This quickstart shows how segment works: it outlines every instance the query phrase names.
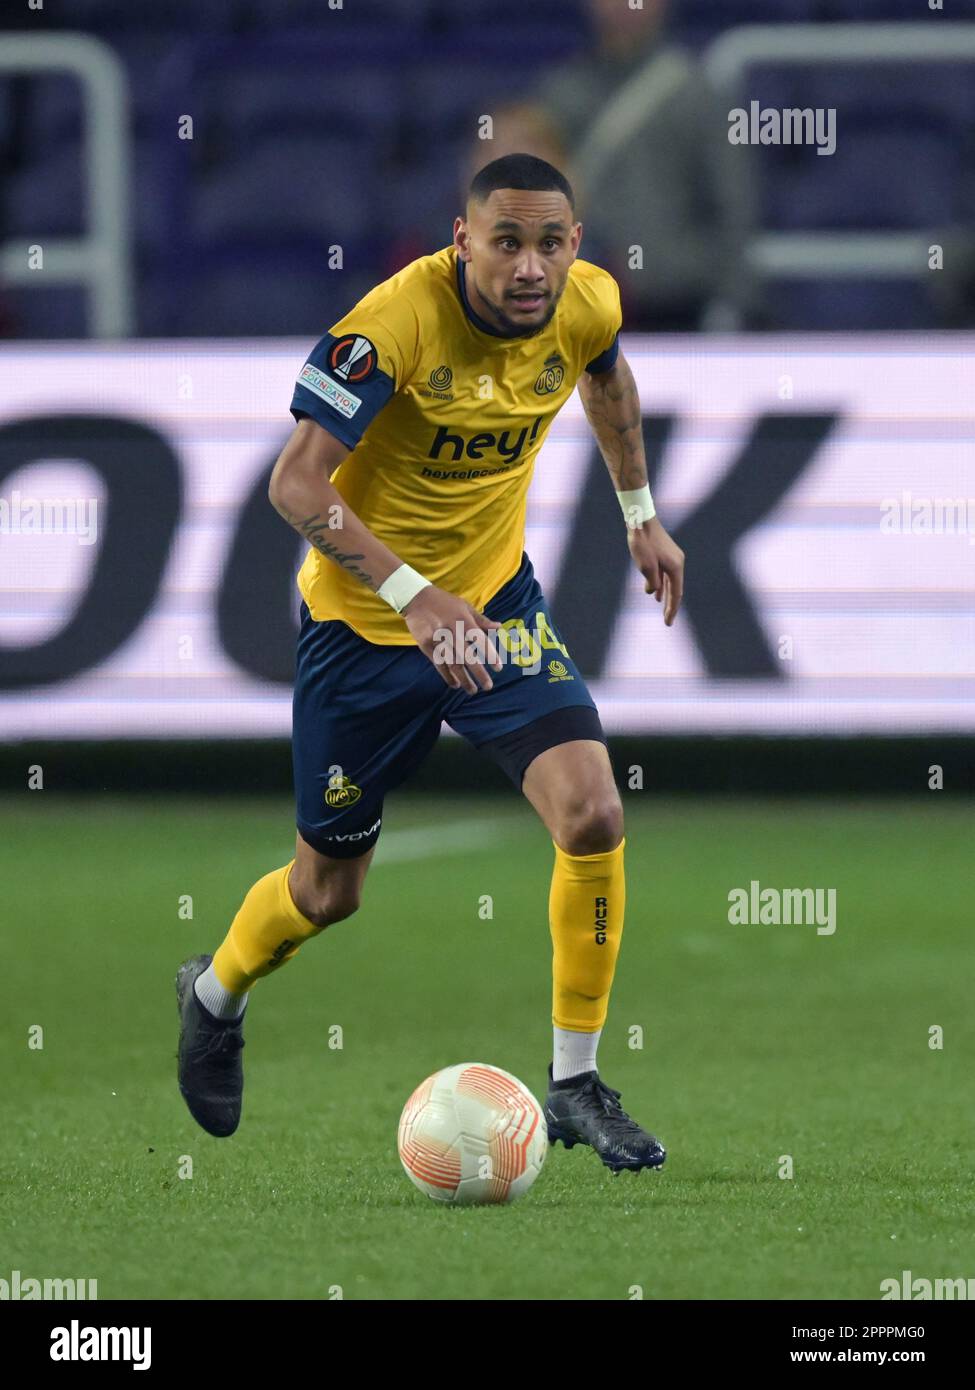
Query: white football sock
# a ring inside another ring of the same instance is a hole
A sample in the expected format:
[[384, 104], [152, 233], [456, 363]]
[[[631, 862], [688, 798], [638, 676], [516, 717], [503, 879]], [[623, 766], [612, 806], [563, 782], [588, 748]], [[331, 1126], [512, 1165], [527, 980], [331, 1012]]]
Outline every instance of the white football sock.
[[214, 1017], [222, 1019], [233, 1019], [243, 1014], [248, 998], [247, 994], [236, 995], [226, 990], [216, 975], [212, 964], [196, 978], [194, 989], [198, 1002]]
[[553, 1081], [560, 1081], [585, 1072], [597, 1070], [596, 1055], [602, 1029], [589, 1033], [565, 1030], [555, 1026], [554, 1034]]

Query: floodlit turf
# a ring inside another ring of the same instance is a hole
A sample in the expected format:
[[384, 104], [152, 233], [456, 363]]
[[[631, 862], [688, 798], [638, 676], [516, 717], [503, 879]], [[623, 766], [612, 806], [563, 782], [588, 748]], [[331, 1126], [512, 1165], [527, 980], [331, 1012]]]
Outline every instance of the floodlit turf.
[[[546, 834], [519, 800], [389, 799], [385, 863], [377, 859], [359, 916], [331, 929], [253, 993], [246, 1026], [244, 1119], [234, 1138], [216, 1141], [194, 1126], [177, 1091], [175, 969], [186, 955], [215, 948], [250, 882], [292, 856], [291, 805], [285, 801], [58, 801], [45, 791], [0, 802], [4, 851], [3, 1167], [0, 1276], [97, 1278], [99, 1298], [310, 1298], [429, 1298], [628, 1299], [639, 1285], [644, 1298], [878, 1298], [884, 1277], [975, 1277], [971, 1135], [973, 1088], [971, 810], [930, 797], [902, 803], [658, 802], [648, 793], [627, 793], [628, 914], [613, 1001], [599, 1056], [603, 1076], [670, 1150], [662, 1172], [611, 1176], [586, 1148], [551, 1150], [535, 1188], [511, 1208], [440, 1209], [410, 1185], [395, 1154], [396, 1121], [410, 1090], [433, 1069], [464, 1060], [490, 1061], [517, 1074], [541, 1097], [550, 1047], [549, 941], [546, 910], [552, 851]], [[755, 878], [764, 886], [836, 888], [838, 929], [829, 937], [808, 926], [730, 926], [727, 893]], [[28, 1049], [28, 1028], [40, 1024], [44, 1050]], [[493, 895], [493, 921], [478, 916], [483, 894]], [[179, 918], [181, 895], [192, 895], [193, 920]], [[792, 1155], [794, 1178], [779, 1178], [781, 1155]], [[944, 1028], [943, 1050], [928, 1047], [931, 1027]], [[629, 1048], [630, 1029], [643, 1029], [643, 1050]]]

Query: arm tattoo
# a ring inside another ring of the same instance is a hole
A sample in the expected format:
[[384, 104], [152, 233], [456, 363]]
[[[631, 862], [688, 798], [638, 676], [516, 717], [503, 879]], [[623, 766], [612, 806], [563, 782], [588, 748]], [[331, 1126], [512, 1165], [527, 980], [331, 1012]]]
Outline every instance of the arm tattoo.
[[327, 520], [323, 521], [319, 512], [300, 520], [288, 510], [279, 507], [286, 520], [305, 537], [308, 542], [323, 555], [332, 560], [375, 591], [379, 587], [375, 582], [372, 574], [357, 563], [365, 558], [363, 553], [352, 553], [341, 550], [335, 542], [327, 539], [330, 529]]
[[299, 528], [311, 545], [328, 558], [332, 559], [352, 575], [371, 587], [376, 588], [371, 574], [356, 563], [365, 558], [363, 553], [343, 552], [335, 543], [324, 538], [323, 532], [327, 534], [329, 528], [326, 522], [321, 521], [320, 514], [317, 513], [299, 522]]
[[641, 488], [647, 481], [647, 474], [642, 429], [642, 418], [638, 390], [628, 363], [620, 357], [612, 371], [594, 376], [583, 375], [579, 381], [580, 396], [587, 416], [616, 489], [626, 491]]

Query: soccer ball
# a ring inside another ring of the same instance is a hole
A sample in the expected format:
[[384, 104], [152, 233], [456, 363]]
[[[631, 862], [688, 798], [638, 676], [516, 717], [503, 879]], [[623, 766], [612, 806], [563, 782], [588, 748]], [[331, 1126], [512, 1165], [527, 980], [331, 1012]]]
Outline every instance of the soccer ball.
[[530, 1188], [540, 1172], [547, 1150], [547, 1129], [542, 1110], [533, 1095], [515, 1076], [499, 1068], [481, 1063], [465, 1063], [445, 1068], [431, 1075], [416, 1088], [403, 1109], [398, 1128], [398, 1150], [404, 1169], [417, 1188], [438, 1202], [466, 1205], [512, 1202]]

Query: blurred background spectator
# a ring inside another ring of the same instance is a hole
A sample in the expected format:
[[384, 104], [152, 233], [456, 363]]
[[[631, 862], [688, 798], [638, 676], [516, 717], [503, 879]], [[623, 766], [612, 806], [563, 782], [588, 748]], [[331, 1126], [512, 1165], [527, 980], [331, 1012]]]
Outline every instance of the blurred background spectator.
[[[673, 42], [665, 26], [670, 0], [646, 0], [639, 10], [615, 0], [586, 0], [585, 11], [594, 39], [582, 53], [545, 74], [529, 103], [507, 108], [496, 123], [493, 154], [525, 149], [563, 167], [576, 191], [584, 232], [583, 255], [610, 268], [622, 285], [625, 322], [633, 330], [658, 331], [747, 326], [755, 321], [755, 284], [743, 256], [753, 215], [749, 149], [729, 144], [727, 114], [694, 58]], [[483, 145], [470, 161], [469, 174], [485, 159]]]

